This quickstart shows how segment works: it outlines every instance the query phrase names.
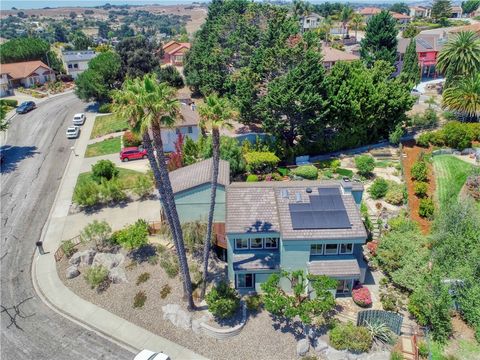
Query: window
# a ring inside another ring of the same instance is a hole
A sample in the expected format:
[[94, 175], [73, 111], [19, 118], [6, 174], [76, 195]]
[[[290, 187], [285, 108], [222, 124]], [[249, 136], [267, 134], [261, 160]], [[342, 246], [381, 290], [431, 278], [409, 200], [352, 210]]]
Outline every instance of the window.
[[175, 128], [175, 131], [177, 135], [181, 133], [181, 132], [179, 128]]
[[235, 239], [235, 248], [238, 249], [248, 249], [248, 239]]
[[264, 244], [265, 249], [277, 249], [278, 247], [278, 238], [266, 238]]
[[75, 69], [78, 69], [78, 64], [76, 63], [73, 65]]
[[193, 133], [193, 129], [190, 125], [188, 128], [188, 132], [189, 134]]
[[325, 247], [325, 255], [336, 255], [338, 252], [338, 244], [326, 244]]
[[237, 277], [237, 288], [253, 288], [254, 284], [254, 275], [252, 274], [238, 274]]
[[71, 69], [72, 69], [73, 65], [72, 67], [72, 64], [68, 64], [68, 68]]
[[353, 244], [351, 243], [349, 244], [341, 244], [340, 247], [340, 254], [352, 254], [353, 252]]
[[250, 239], [250, 248], [253, 249], [261, 249], [263, 247], [263, 243], [262, 238], [253, 238], [255, 239]]
[[323, 251], [323, 244], [312, 244], [311, 247], [310, 255], [322, 255]]

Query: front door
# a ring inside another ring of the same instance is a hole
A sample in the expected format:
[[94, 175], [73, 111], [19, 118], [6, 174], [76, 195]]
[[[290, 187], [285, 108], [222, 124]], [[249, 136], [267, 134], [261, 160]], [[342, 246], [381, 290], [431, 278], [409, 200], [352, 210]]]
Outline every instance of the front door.
[[350, 291], [349, 284], [350, 286], [351, 280], [338, 280], [338, 283], [336, 293], [337, 295], [341, 295], [348, 294]]

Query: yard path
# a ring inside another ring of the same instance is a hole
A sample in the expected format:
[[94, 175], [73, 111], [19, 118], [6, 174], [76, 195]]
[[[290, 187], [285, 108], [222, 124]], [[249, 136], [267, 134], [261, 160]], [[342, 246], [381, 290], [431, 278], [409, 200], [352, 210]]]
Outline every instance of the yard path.
[[89, 140], [88, 143], [88, 144], [92, 144], [100, 142], [105, 140], [122, 136], [126, 132], [124, 131], [118, 131], [120, 132], [116, 132], [108, 134], [95, 138]]
[[112, 154], [94, 157], [84, 158], [82, 164], [80, 171], [82, 173], [91, 171], [91, 166], [100, 160], [109, 160], [113, 162], [116, 166], [127, 169], [146, 173], [150, 169], [149, 164], [147, 159], [132, 160], [127, 162], [122, 162], [119, 157], [119, 154], [115, 153], [116, 154]]

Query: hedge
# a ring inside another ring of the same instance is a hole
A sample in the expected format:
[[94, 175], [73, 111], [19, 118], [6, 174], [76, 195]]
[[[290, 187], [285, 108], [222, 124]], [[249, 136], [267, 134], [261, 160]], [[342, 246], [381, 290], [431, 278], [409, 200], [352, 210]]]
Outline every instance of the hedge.
[[449, 121], [441, 130], [428, 132], [421, 134], [417, 140], [417, 145], [426, 147], [430, 144], [436, 146], [447, 146], [456, 149], [462, 150], [471, 146], [472, 141], [480, 141], [480, 123], [462, 123], [458, 121]]
[[267, 173], [272, 171], [276, 167], [280, 160], [273, 152], [268, 152], [255, 151], [244, 154], [246, 163], [246, 168], [248, 172], [254, 172]]
[[11, 107], [17, 107], [18, 105], [18, 101], [13, 99], [1, 99], [0, 102], [1, 105], [5, 105]]
[[310, 180], [316, 180], [318, 177], [318, 169], [313, 165], [302, 165], [292, 171], [293, 174], [302, 178]]

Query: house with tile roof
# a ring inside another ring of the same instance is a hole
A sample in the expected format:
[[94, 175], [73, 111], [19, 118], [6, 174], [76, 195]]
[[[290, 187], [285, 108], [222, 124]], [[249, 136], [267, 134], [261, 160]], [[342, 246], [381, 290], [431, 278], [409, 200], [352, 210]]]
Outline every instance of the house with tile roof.
[[[310, 274], [328, 276], [338, 280], [337, 295], [349, 295], [356, 281], [364, 282], [367, 268], [362, 256], [362, 245], [366, 242], [367, 234], [359, 209], [364, 189], [361, 183], [347, 181], [290, 181], [284, 182], [233, 183], [226, 187], [226, 207], [225, 232], [227, 244], [228, 278], [240, 293], [257, 292], [261, 290], [260, 286], [271, 274], [285, 270], [289, 271], [302, 270]], [[280, 284], [288, 291], [288, 282]]]
[[55, 80], [55, 74], [52, 69], [41, 61], [37, 60], [38, 61], [32, 61], [4, 64], [0, 64], [0, 76], [2, 79], [2, 94], [6, 89], [7, 92], [16, 87], [23, 87], [28, 88], [34, 85], [41, 85], [47, 82]]
[[431, 7], [427, 6], [410, 6], [409, 9], [409, 13], [410, 17], [415, 18], [430, 18], [431, 16]]
[[357, 55], [340, 50], [324, 45], [323, 47], [322, 45], [323, 64], [326, 69], [330, 69], [336, 62], [343, 61], [353, 61], [358, 60], [361, 58]]
[[190, 49], [191, 45], [190, 43], [173, 41], [173, 40], [168, 42], [162, 47], [164, 54], [162, 59], [162, 63], [164, 64], [176, 66], [183, 66], [183, 60], [186, 52]]
[[373, 16], [378, 14], [382, 11], [380, 8], [372, 7], [365, 7], [359, 11], [359, 14], [363, 17], [365, 22], [368, 22]]
[[[439, 35], [435, 34], [430, 35], [428, 34], [420, 34], [415, 37], [414, 41], [416, 41], [416, 50], [421, 71], [422, 77], [436, 76], [436, 68], [435, 70], [438, 55], [443, 46], [444, 42]], [[401, 69], [403, 63], [403, 59], [407, 48], [411, 40], [410, 38], [400, 38], [397, 47], [397, 54], [398, 68]]]
[[65, 68], [68, 75], [70, 75], [75, 79], [83, 72], [88, 69], [88, 65], [89, 61], [96, 57], [99, 54], [92, 50], [85, 50], [83, 51], [64, 51], [62, 54], [62, 60]]

